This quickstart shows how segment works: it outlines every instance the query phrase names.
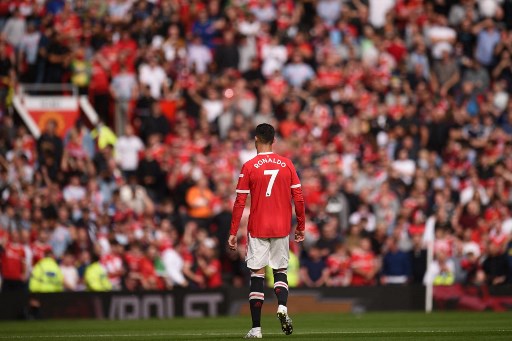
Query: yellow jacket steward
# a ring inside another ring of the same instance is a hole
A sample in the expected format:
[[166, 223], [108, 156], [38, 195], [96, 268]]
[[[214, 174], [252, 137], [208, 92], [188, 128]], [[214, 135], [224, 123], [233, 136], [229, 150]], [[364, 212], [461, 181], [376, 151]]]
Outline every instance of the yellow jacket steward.
[[91, 131], [91, 138], [96, 141], [98, 148], [101, 150], [108, 146], [109, 145], [115, 145], [117, 140], [117, 136], [115, 134], [108, 126], [101, 124], [100, 125]]
[[85, 271], [84, 278], [86, 286], [89, 291], [108, 291], [112, 290], [112, 285], [109, 279], [106, 271], [102, 265], [98, 262], [94, 262], [87, 267]]
[[37, 262], [32, 271], [29, 283], [29, 288], [31, 292], [38, 293], [44, 293], [63, 292], [63, 283], [64, 281], [62, 273], [59, 266], [55, 260], [50, 257], [46, 257]]

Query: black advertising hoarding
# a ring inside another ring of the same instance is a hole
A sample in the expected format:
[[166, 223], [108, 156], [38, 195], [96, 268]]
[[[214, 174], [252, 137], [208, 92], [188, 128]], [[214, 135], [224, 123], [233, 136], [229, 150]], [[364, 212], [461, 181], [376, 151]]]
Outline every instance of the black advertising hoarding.
[[[41, 305], [40, 318], [66, 318], [111, 319], [115, 320], [156, 318], [165, 319], [176, 317], [211, 317], [225, 315], [249, 314], [248, 305], [248, 289], [230, 288], [202, 291], [183, 289], [176, 289], [172, 291], [148, 292], [120, 292], [98, 293], [85, 292], [29, 295], [22, 293], [0, 293], [0, 320], [23, 318], [26, 314], [30, 299], [37, 299]], [[423, 311], [425, 306], [425, 286], [393, 286], [327, 288], [292, 288], [289, 304], [294, 313], [332, 312], [333, 313], [375, 311]], [[460, 309], [469, 310], [512, 310], [512, 286], [486, 287], [451, 287], [434, 287], [434, 310]], [[264, 295], [271, 305], [275, 299], [272, 290], [267, 290]]]
[[225, 290], [205, 291], [175, 290], [166, 292], [140, 292], [136, 293], [128, 292], [93, 293], [89, 292], [45, 294], [31, 295], [11, 293], [0, 294], [0, 319], [17, 319], [22, 318], [27, 310], [30, 299], [36, 299], [40, 304], [40, 318], [83, 318], [116, 319], [172, 318], [177, 316], [190, 317], [209, 317], [227, 315], [229, 301]]

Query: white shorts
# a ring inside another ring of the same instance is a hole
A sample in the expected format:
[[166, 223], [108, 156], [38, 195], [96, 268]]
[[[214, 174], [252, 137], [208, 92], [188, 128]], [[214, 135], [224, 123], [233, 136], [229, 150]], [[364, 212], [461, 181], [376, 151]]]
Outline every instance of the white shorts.
[[268, 265], [273, 269], [288, 269], [289, 253], [289, 236], [278, 238], [253, 238], [249, 234], [246, 260], [248, 269], [258, 270]]

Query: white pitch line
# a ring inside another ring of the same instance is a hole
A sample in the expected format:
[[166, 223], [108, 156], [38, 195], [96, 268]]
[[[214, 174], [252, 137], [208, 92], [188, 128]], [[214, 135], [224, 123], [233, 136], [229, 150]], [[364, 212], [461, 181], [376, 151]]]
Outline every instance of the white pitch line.
[[[152, 337], [166, 337], [197, 336], [232, 336], [243, 335], [240, 333], [229, 332], [231, 333], [214, 332], [212, 333], [157, 333], [135, 334], [80, 334], [58, 335], [36, 335], [4, 336], [0, 336], [0, 339], [31, 339], [54, 338], [101, 338], [124, 337], [135, 337], [139, 338]], [[300, 335], [331, 334], [336, 335], [379, 334], [395, 333], [418, 334], [424, 333], [427, 334], [459, 333], [464, 332], [489, 332], [512, 333], [512, 330], [504, 329], [500, 329], [496, 330], [417, 330], [412, 331], [388, 330], [366, 331], [347, 331], [305, 332], [303, 333], [297, 332], [293, 334]], [[283, 333], [271, 332], [263, 334], [267, 335], [281, 335]]]

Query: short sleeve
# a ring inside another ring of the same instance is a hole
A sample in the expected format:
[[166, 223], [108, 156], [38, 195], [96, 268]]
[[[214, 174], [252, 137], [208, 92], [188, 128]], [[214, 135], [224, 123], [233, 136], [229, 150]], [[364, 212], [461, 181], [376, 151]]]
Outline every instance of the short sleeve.
[[249, 179], [249, 171], [245, 164], [242, 168], [241, 172], [239, 175], [238, 183], [236, 189], [236, 193], [247, 194], [251, 193], [250, 192]]
[[300, 179], [299, 178], [296, 170], [293, 164], [291, 162], [290, 164], [291, 178], [291, 182], [290, 186], [292, 189], [295, 188], [301, 187]]

